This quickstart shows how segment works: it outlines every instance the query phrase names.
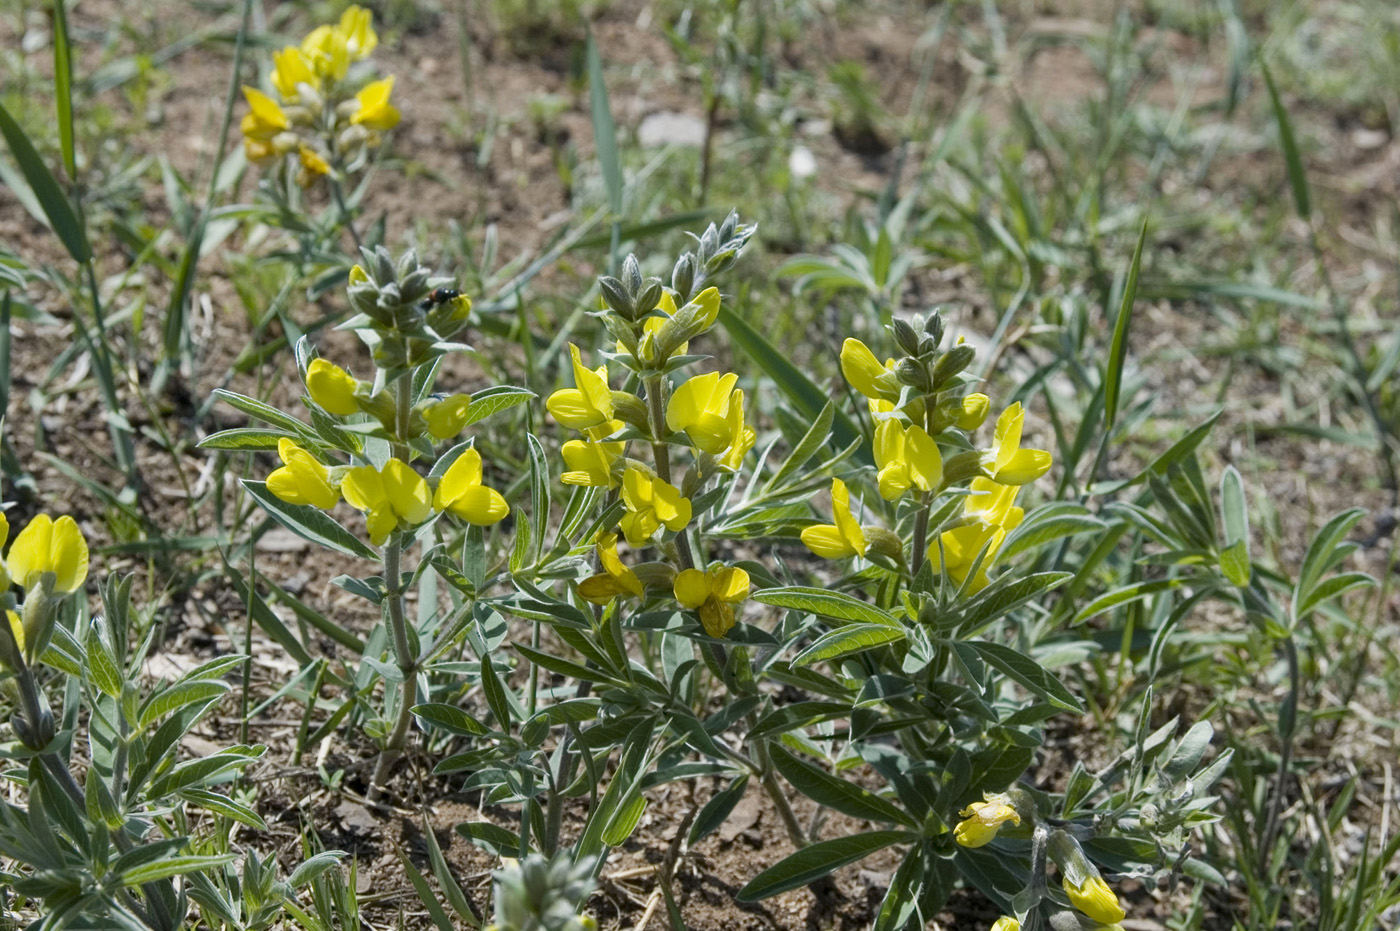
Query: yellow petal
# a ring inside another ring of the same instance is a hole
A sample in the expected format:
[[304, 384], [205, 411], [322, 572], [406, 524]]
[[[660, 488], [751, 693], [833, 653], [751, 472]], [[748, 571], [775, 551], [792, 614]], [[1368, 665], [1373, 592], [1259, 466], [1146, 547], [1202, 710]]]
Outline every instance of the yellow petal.
[[623, 452], [625, 443], [617, 442], [595, 442], [572, 440], [562, 445], [561, 453], [569, 470], [561, 476], [563, 483], [595, 487], [614, 488], [617, 483], [612, 474], [612, 465]]
[[400, 122], [400, 113], [389, 101], [395, 77], [391, 75], [367, 85], [355, 96], [360, 106], [351, 119], [352, 123], [377, 131], [386, 131], [395, 127]]
[[1075, 908], [1096, 921], [1108, 925], [1115, 924], [1123, 920], [1126, 914], [1113, 891], [1100, 876], [1090, 876], [1078, 887], [1066, 876], [1062, 883], [1066, 894]]
[[1052, 464], [1052, 458], [1049, 452], [1040, 450], [1022, 449], [1004, 460], [998, 457], [998, 465], [994, 477], [997, 482], [1009, 485], [1024, 485], [1036, 480], [1048, 472]]
[[750, 577], [744, 569], [736, 567], [727, 567], [716, 572], [711, 582], [711, 589], [715, 597], [724, 602], [733, 603], [741, 602], [749, 596], [750, 590]]
[[377, 47], [378, 38], [372, 27], [372, 12], [353, 4], [342, 15], [338, 24], [338, 31], [345, 37], [348, 53], [356, 60], [365, 58]]
[[705, 573], [698, 569], [690, 568], [684, 570], [678, 574], [675, 580], [673, 590], [677, 601], [686, 608], [697, 609], [709, 599], [711, 594], [709, 582]]
[[358, 510], [367, 511], [382, 507], [388, 502], [381, 473], [371, 466], [360, 466], [349, 469], [342, 480], [341, 491], [346, 501]]
[[721, 302], [720, 294], [715, 286], [706, 289], [692, 299], [692, 303], [698, 305], [702, 312], [701, 318], [704, 322], [704, 328], [708, 329], [714, 325], [719, 314]]
[[593, 604], [605, 605], [615, 597], [623, 593], [616, 580], [605, 572], [588, 577], [579, 583], [578, 590], [581, 597]]
[[849, 492], [843, 481], [834, 478], [831, 493], [833, 504], [833, 515], [835, 524], [850, 549], [860, 555], [864, 555], [866, 550], [866, 541], [860, 525], [852, 516], [849, 505]]
[[391, 458], [385, 465], [383, 472], [385, 492], [394, 512], [412, 524], [421, 523], [432, 514], [431, 494], [426, 481], [406, 463], [396, 458]]
[[881, 386], [876, 380], [887, 374], [888, 369], [878, 361], [869, 348], [862, 341], [848, 337], [843, 344], [840, 356], [840, 362], [843, 375], [851, 386], [867, 398], [893, 400], [898, 394]]
[[0, 547], [8, 540], [9, 530], [9, 523], [7, 517], [0, 511]]
[[879, 494], [886, 500], [896, 500], [911, 486], [910, 472], [906, 464], [902, 462], [892, 462], [879, 471], [877, 479]]
[[82, 586], [88, 575], [89, 563], [89, 549], [75, 521], [66, 515], [59, 518], [53, 525], [51, 548], [52, 567], [57, 576], [54, 587], [55, 592], [73, 592]]
[[355, 393], [357, 383], [353, 377], [343, 369], [323, 358], [311, 360], [307, 370], [306, 381], [308, 392], [315, 403], [328, 413], [340, 416], [348, 416], [359, 412], [360, 408]]
[[453, 514], [468, 523], [480, 526], [488, 526], [498, 522], [508, 515], [509, 508], [503, 497], [495, 490], [479, 484], [465, 489], [452, 503], [449, 510]]
[[440, 440], [451, 439], [461, 432], [467, 421], [471, 400], [471, 395], [459, 393], [437, 402], [428, 407], [424, 415], [431, 435]]
[[642, 511], [626, 513], [620, 521], [620, 527], [629, 543], [634, 547], [641, 547], [648, 544], [660, 525], [659, 521], [656, 517], [654, 510], [649, 508]]
[[936, 443], [922, 427], [914, 426], [907, 431], [905, 439], [905, 454], [913, 484], [925, 492], [937, 489], [942, 482], [943, 472], [943, 465], [940, 451]]
[[827, 559], [841, 559], [858, 554], [856, 551], [834, 525], [827, 524], [810, 526], [801, 531], [801, 541], [815, 554]]
[[730, 604], [715, 599], [711, 599], [700, 607], [699, 613], [703, 628], [709, 636], [717, 638], [721, 637], [735, 625], [735, 618], [733, 610]]
[[989, 931], [1020, 931], [1020, 923], [1015, 917], [1003, 916], [996, 921]]
[[1019, 401], [1004, 410], [999, 417], [995, 429], [995, 457], [993, 471], [999, 473], [1014, 457], [1019, 447], [1024, 421], [1024, 411]]
[[905, 429], [896, 419], [886, 419], [877, 426], [874, 436], [873, 449], [876, 466], [882, 470], [889, 465], [903, 460], [905, 453]]
[[45, 571], [52, 571], [50, 556], [53, 533], [53, 520], [46, 514], [39, 514], [34, 517], [17, 536], [8, 556], [7, 565], [9, 573], [14, 583], [25, 589], [33, 588]]
[[281, 96], [286, 100], [295, 100], [299, 95], [298, 85], [306, 84], [318, 90], [320, 83], [302, 50], [296, 46], [288, 46], [273, 55], [274, 70], [272, 81]]
[[985, 420], [989, 407], [989, 399], [987, 395], [979, 393], [974, 393], [965, 397], [962, 402], [962, 411], [955, 422], [958, 427], [968, 431], [977, 429]]

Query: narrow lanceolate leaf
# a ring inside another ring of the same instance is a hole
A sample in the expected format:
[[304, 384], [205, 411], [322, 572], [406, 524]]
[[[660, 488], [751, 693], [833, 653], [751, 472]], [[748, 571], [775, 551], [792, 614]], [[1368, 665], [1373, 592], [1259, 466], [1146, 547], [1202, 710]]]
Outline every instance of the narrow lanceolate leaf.
[[864, 858], [877, 851], [897, 843], [912, 839], [912, 835], [904, 831], [887, 830], [834, 838], [811, 845], [798, 851], [761, 873], [740, 890], [736, 896], [739, 902], [755, 902], [807, 884], [845, 865]]
[[1324, 574], [1339, 562], [1338, 550], [1346, 536], [1365, 513], [1362, 509], [1354, 508], [1335, 515], [1312, 539], [1304, 558], [1292, 599], [1292, 611], [1295, 622], [1303, 616], [1300, 612]]
[[1115, 422], [1119, 402], [1123, 370], [1127, 349], [1127, 335], [1135, 301], [1142, 255], [1147, 232], [1147, 223], [1144, 219], [1133, 255], [1114, 329], [1105, 379], [1105, 433], [1110, 432]]
[[590, 34], [587, 41], [586, 53], [590, 98], [590, 108], [596, 148], [612, 213], [616, 217], [621, 217], [623, 202], [623, 178], [620, 155], [617, 146], [615, 126], [604, 80], [602, 64], [595, 38]]
[[460, 736], [486, 736], [490, 730], [482, 723], [462, 709], [452, 705], [441, 703], [424, 703], [412, 707], [412, 714], [427, 726]]
[[158, 880], [219, 867], [232, 862], [239, 857], [233, 854], [211, 856], [178, 856], [139, 866], [126, 871], [121, 878], [123, 885], [133, 887]]
[[902, 627], [883, 624], [852, 623], [838, 628], [823, 635], [792, 659], [792, 665], [801, 666], [836, 659], [905, 639], [906, 633]]
[[7, 110], [0, 103], [0, 133], [4, 136], [14, 158], [52, 228], [74, 260], [85, 264], [91, 257], [91, 250], [84, 230], [76, 212], [55, 178], [26, 135]]
[[310, 506], [288, 504], [274, 495], [263, 482], [244, 479], [241, 483], [270, 516], [287, 529], [309, 541], [348, 555], [375, 560], [379, 558], [378, 554], [352, 532], [324, 512]]
[[507, 386], [494, 386], [473, 394], [467, 412], [466, 425], [470, 425], [494, 414], [526, 402], [536, 397], [535, 393], [523, 387]]
[[1310, 194], [1305, 171], [1287, 110], [1283, 105], [1269, 68], [1261, 62], [1261, 68], [1265, 81], [1280, 136], [1280, 140], [1296, 210], [1299, 217], [1306, 221], [1310, 219], [1311, 211]]
[[[734, 311], [728, 304], [721, 304], [719, 319], [730, 339], [758, 364], [803, 416], [816, 420], [830, 400], [828, 392], [820, 388], [783, 353], [778, 350], [742, 316]], [[831, 430], [839, 447], [846, 447], [861, 440], [862, 434], [854, 421], [843, 411], [837, 408]], [[868, 445], [862, 443], [855, 456], [864, 464], [874, 465], [873, 453]]]
[[960, 652], [966, 650], [975, 653], [977, 657], [1019, 683], [1035, 694], [1056, 706], [1066, 710], [1078, 712], [1083, 711], [1083, 706], [1055, 675], [1027, 656], [1012, 648], [996, 643], [977, 641], [967, 641], [954, 645]]
[[712, 796], [699, 811], [691, 829], [688, 842], [692, 847], [722, 825], [742, 798], [747, 788], [749, 777], [747, 773], [743, 773], [734, 779], [729, 786]]
[[763, 490], [765, 494], [773, 489], [782, 487], [785, 482], [797, 474], [799, 469], [808, 462], [829, 439], [836, 409], [834, 401], [828, 400], [807, 431], [783, 464], [765, 484]]
[[843, 593], [817, 588], [795, 586], [768, 589], [757, 592], [752, 596], [754, 600], [764, 604], [809, 612], [828, 619], [849, 622], [860, 622], [898, 627], [899, 622], [894, 616], [876, 606]]
[[73, 126], [71, 45], [66, 16], [66, 0], [53, 0], [55, 102], [60, 144], [65, 168], [70, 180], [76, 180], [77, 173]]
[[773, 745], [770, 752], [774, 764], [782, 776], [797, 790], [819, 804], [855, 818], [916, 827], [914, 820], [906, 813], [884, 798], [847, 780], [831, 774], [811, 763], [796, 757], [780, 746]]

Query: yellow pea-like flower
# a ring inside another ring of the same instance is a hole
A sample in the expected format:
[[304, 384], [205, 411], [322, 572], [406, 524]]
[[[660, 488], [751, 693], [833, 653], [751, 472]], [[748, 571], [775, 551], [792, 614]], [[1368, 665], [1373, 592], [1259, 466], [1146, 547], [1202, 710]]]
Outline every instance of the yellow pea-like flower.
[[255, 88], [244, 86], [242, 90], [250, 109], [240, 122], [240, 129], [244, 139], [245, 151], [250, 161], [257, 163], [265, 163], [278, 155], [280, 146], [273, 144], [275, 137], [289, 129], [290, 124], [286, 115], [279, 104], [270, 97]]
[[579, 595], [591, 603], [603, 605], [620, 595], [643, 596], [644, 588], [638, 576], [622, 562], [617, 549], [617, 533], [599, 532], [595, 538], [595, 545], [602, 571], [582, 581], [579, 585]]
[[563, 444], [561, 452], [569, 471], [563, 473], [561, 480], [566, 484], [613, 489], [620, 483], [614, 474], [613, 467], [624, 451], [625, 443], [621, 442], [571, 440]]
[[372, 27], [372, 12], [353, 4], [344, 11], [337, 25], [337, 30], [344, 39], [348, 55], [354, 60], [361, 60], [368, 56], [377, 47], [378, 37]]
[[446, 511], [471, 524], [485, 526], [497, 523], [509, 514], [509, 507], [500, 493], [482, 484], [483, 471], [481, 457], [475, 448], [463, 452], [443, 474], [433, 499], [433, 506], [440, 511]]
[[998, 418], [993, 447], [984, 454], [983, 464], [989, 473], [989, 477], [1002, 484], [1011, 485], [1024, 485], [1041, 477], [1050, 469], [1052, 462], [1051, 453], [1041, 450], [1019, 449], [1025, 415], [1022, 405], [1018, 402], [1006, 409]]
[[894, 419], [887, 419], [876, 428], [874, 440], [874, 454], [878, 472], [878, 485], [881, 496], [887, 500], [896, 500], [912, 485], [925, 493], [937, 489], [942, 482], [943, 470], [942, 458], [937, 444], [924, 429], [918, 426], [905, 427]]
[[561, 389], [552, 393], [546, 401], [546, 408], [558, 423], [571, 429], [584, 430], [600, 427], [613, 422], [614, 406], [607, 380], [607, 370], [605, 365], [592, 371], [583, 365], [577, 346], [570, 344], [575, 386], [571, 389]]
[[307, 55], [298, 46], [286, 46], [279, 52], [273, 54], [274, 69], [272, 77], [273, 84], [283, 99], [289, 101], [296, 101], [299, 96], [299, 86], [305, 84], [318, 91], [320, 90], [320, 80], [317, 76]]
[[429, 433], [438, 440], [446, 440], [457, 436], [465, 426], [469, 415], [469, 410], [472, 398], [467, 393], [457, 393], [436, 402], [427, 407], [424, 414]]
[[839, 479], [833, 479], [831, 494], [834, 523], [809, 526], [801, 532], [802, 542], [817, 555], [829, 559], [837, 559], [866, 554], [867, 541], [860, 525], [850, 513], [849, 492], [844, 482]]
[[380, 80], [368, 84], [355, 95], [360, 107], [351, 118], [352, 123], [377, 131], [386, 131], [396, 126], [400, 120], [400, 111], [389, 102], [395, 78], [391, 75]]
[[306, 381], [308, 392], [315, 403], [328, 413], [340, 416], [346, 416], [360, 412], [360, 406], [355, 394], [357, 382], [348, 372], [325, 359], [318, 358], [311, 361], [307, 370]]
[[742, 392], [736, 392], [733, 387], [737, 380], [737, 374], [709, 373], [691, 378], [674, 391], [667, 406], [666, 419], [669, 429], [676, 432], [686, 431], [696, 448], [712, 455], [719, 455], [732, 446], [737, 438], [733, 434], [729, 411], [736, 399], [742, 412]]
[[1100, 876], [1092, 875], [1079, 885], [1074, 884], [1068, 876], [1064, 877], [1062, 884], [1066, 894], [1076, 909], [1103, 925], [1112, 925], [1122, 921], [1126, 914], [1114, 892]]
[[312, 179], [330, 174], [330, 165], [315, 149], [303, 143], [299, 145], [298, 153], [300, 163], [305, 171], [308, 178]]
[[692, 518], [692, 504], [676, 487], [639, 469], [633, 468], [624, 472], [622, 494], [627, 511], [619, 524], [629, 544], [636, 548], [646, 545], [662, 525], [675, 533], [684, 530]]
[[390, 458], [381, 470], [369, 465], [349, 469], [342, 481], [341, 491], [348, 503], [366, 514], [367, 528], [371, 541], [376, 545], [382, 545], [392, 533], [401, 528], [407, 529], [425, 521], [433, 512], [433, 496], [425, 480], [406, 463], [396, 458]]
[[870, 400], [896, 401], [900, 393], [899, 383], [894, 376], [895, 363], [892, 358], [882, 365], [867, 346], [859, 340], [848, 337], [843, 343], [840, 355], [840, 364], [843, 375], [851, 386]]
[[930, 550], [929, 557], [935, 571], [943, 570], [953, 582], [960, 585], [966, 580], [979, 554], [986, 546], [986, 554], [976, 575], [968, 585], [969, 595], [981, 591], [989, 582], [988, 572], [1007, 534], [1022, 522], [1023, 510], [1013, 504], [1020, 487], [999, 484], [980, 476], [970, 482], [971, 494], [965, 500], [963, 525], [946, 531], [940, 535], [942, 559], [936, 547]]
[[735, 625], [734, 606], [748, 598], [750, 590], [750, 579], [746, 571], [740, 568], [716, 566], [704, 571], [697, 569], [687, 569], [678, 574], [674, 583], [674, 593], [678, 602], [685, 607], [698, 611], [704, 630], [712, 637], [721, 637]]
[[1020, 923], [1015, 917], [1003, 916], [996, 921], [992, 926], [990, 931], [1020, 931]]
[[985, 421], [989, 408], [990, 400], [987, 395], [980, 393], [972, 393], [962, 399], [962, 410], [955, 422], [959, 428], [968, 431], [977, 429]]
[[732, 439], [729, 449], [719, 459], [720, 467], [732, 472], [738, 471], [744, 458], [756, 442], [756, 434], [754, 430], [746, 426], [745, 422], [742, 390], [735, 390], [731, 396], [729, 408], [727, 430]]
[[334, 507], [340, 498], [340, 492], [332, 483], [329, 476], [329, 468], [320, 462], [309, 452], [286, 437], [279, 439], [278, 450], [284, 465], [269, 475], [266, 488], [280, 499], [290, 504], [312, 506], [327, 510]]
[[342, 31], [327, 25], [322, 25], [312, 30], [303, 40], [300, 47], [314, 71], [321, 78], [339, 82], [346, 77], [351, 59], [347, 37]]
[[959, 845], [972, 848], [984, 846], [995, 838], [1002, 825], [1009, 822], [1018, 826], [1021, 821], [1020, 816], [1004, 794], [984, 793], [984, 801], [973, 803], [959, 813], [963, 820], [956, 825], [954, 831], [956, 841]]
[[17, 536], [10, 550], [7, 560], [8, 573], [14, 583], [27, 590], [36, 586], [48, 572], [53, 574], [52, 593], [71, 593], [78, 590], [87, 578], [89, 566], [89, 551], [85, 540], [75, 521], [66, 515], [54, 520], [48, 514], [39, 514], [33, 518]]

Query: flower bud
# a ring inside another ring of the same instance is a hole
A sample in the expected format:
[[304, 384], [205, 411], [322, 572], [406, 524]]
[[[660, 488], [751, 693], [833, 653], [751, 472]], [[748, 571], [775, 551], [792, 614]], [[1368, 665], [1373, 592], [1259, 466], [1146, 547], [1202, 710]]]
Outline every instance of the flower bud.
[[695, 282], [695, 261], [693, 253], [687, 252], [681, 256], [673, 268], [672, 277], [672, 289], [676, 292], [679, 299], [683, 301], [688, 300]]
[[892, 321], [891, 328], [897, 344], [908, 356], [918, 356], [920, 352], [920, 339], [913, 327], [903, 319], [896, 318]]
[[974, 393], [962, 398], [961, 411], [955, 422], [959, 428], [968, 431], [975, 430], [985, 421], [989, 408], [989, 399], [987, 395], [979, 393]]
[[896, 368], [896, 376], [901, 384], [907, 385], [921, 392], [927, 392], [930, 387], [929, 375], [924, 366], [918, 360], [907, 358], [900, 362]]
[[944, 332], [944, 322], [940, 312], [935, 311], [928, 316], [923, 325], [925, 334], [932, 340], [936, 347], [941, 342]]
[[975, 356], [975, 351], [971, 346], [959, 344], [938, 358], [928, 376], [932, 387], [935, 391], [940, 388], [951, 379], [968, 367]]

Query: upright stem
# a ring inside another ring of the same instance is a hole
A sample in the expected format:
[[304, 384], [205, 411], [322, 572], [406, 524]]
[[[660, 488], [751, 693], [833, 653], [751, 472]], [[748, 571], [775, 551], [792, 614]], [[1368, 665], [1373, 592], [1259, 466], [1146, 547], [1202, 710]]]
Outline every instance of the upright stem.
[[808, 845], [808, 839], [774, 774], [774, 768], [767, 750], [766, 741], [760, 740], [755, 743], [754, 752], [755, 760], [761, 771], [760, 782], [776, 808], [793, 845], [799, 849]]
[[[372, 802], [377, 801], [392, 768], [405, 750], [412, 721], [412, 708], [417, 702], [417, 685], [418, 657], [413, 653], [405, 615], [402, 564], [404, 537], [403, 533], [395, 532], [386, 543], [383, 552], [385, 584], [387, 588], [385, 601], [394, 650], [402, 676], [400, 703], [394, 727], [379, 758], [367, 797]], [[391, 387], [396, 403], [394, 457], [407, 461], [409, 449], [404, 439], [407, 435], [412, 403], [412, 378], [406, 375], [396, 380]]]

